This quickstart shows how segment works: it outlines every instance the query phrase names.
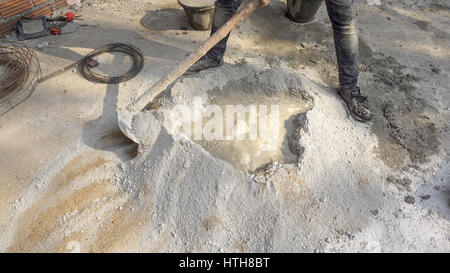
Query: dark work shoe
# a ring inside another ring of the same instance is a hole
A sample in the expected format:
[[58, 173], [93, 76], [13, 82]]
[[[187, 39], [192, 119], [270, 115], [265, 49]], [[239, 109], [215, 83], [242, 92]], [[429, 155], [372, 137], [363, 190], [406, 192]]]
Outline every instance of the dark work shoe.
[[351, 114], [355, 120], [362, 122], [366, 122], [372, 120], [373, 116], [368, 104], [367, 97], [362, 95], [358, 87], [354, 90], [338, 89], [338, 94], [343, 98], [347, 105], [349, 109]]
[[187, 70], [187, 74], [203, 71], [202, 70], [218, 67], [219, 67], [223, 65], [223, 59], [222, 59], [218, 61], [212, 58], [207, 55], [205, 55], [195, 63]]

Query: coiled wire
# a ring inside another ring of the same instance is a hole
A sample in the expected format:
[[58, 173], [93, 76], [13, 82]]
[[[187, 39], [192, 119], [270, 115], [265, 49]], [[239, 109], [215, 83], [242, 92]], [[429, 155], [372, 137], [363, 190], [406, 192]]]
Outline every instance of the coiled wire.
[[39, 60], [34, 51], [31, 50], [22, 44], [16, 42], [4, 40], [0, 40], [0, 115], [4, 114], [28, 98], [34, 90], [41, 74], [41, 70]]

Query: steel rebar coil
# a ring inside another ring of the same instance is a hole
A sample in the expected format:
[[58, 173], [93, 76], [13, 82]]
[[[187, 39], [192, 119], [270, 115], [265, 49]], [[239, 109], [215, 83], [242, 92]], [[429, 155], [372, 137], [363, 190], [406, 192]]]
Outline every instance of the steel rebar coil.
[[36, 86], [41, 73], [39, 61], [34, 51], [26, 47], [24, 44], [16, 42], [4, 40], [0, 40], [0, 115], [4, 114], [12, 109], [28, 98], [33, 92]]

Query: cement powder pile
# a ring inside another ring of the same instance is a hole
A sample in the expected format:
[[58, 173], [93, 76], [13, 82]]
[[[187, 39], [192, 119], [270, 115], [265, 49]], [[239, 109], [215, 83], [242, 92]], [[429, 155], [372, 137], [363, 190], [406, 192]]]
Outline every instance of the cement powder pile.
[[[333, 244], [340, 243], [349, 251], [401, 251], [395, 248], [389, 249], [387, 233], [404, 232], [404, 230], [387, 229], [381, 222], [392, 221], [394, 217], [387, 212], [390, 206], [398, 206], [396, 194], [386, 185], [383, 175], [387, 170], [384, 164], [374, 156], [377, 141], [366, 126], [355, 126], [353, 121], [345, 118], [345, 110], [331, 91], [318, 86], [305, 78], [280, 67], [266, 69], [251, 65], [239, 65], [219, 71], [201, 73], [198, 77], [188, 78], [175, 85], [171, 91], [172, 100], [184, 101], [188, 98], [207, 95], [207, 90], [223, 86], [228, 82], [244, 78], [259, 84], [263, 82], [274, 90], [291, 90], [295, 87], [301, 92], [312, 95], [314, 105], [306, 115], [308, 121], [306, 127], [301, 129], [298, 145], [305, 148], [297, 164], [286, 164], [274, 163], [253, 175], [236, 170], [228, 163], [214, 157], [197, 144], [183, 136], [172, 134], [163, 117], [163, 110], [141, 113], [135, 126], [143, 141], [140, 155], [128, 164], [121, 180], [121, 187], [132, 196], [135, 205], [153, 208], [142, 241], [141, 250], [155, 249], [163, 240], [166, 247], [164, 251], [174, 252], [183, 251], [229, 252], [244, 251], [249, 252], [335, 250]], [[427, 245], [433, 235], [415, 231], [414, 239], [423, 241], [424, 250], [429, 247], [438, 250], [447, 250], [450, 244]], [[404, 219], [423, 231], [429, 225], [417, 219]], [[361, 241], [346, 245], [346, 240], [351, 240], [354, 233], [363, 233]], [[443, 219], [436, 220], [436, 228], [448, 229], [448, 223]], [[447, 236], [443, 233], [433, 240], [444, 242]], [[326, 124], [334, 124], [325, 129]], [[411, 226], [403, 222], [404, 227]], [[369, 164], [372, 168], [364, 168]]]

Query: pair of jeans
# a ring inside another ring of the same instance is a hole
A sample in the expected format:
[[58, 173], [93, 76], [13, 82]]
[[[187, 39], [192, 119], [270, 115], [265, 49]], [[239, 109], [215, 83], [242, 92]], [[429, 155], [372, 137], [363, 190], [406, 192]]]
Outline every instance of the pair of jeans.
[[[356, 89], [359, 74], [358, 65], [358, 37], [356, 29], [356, 16], [352, 8], [353, 4], [353, 0], [325, 0], [328, 13], [331, 22], [334, 34], [334, 39], [339, 75], [339, 80], [341, 88], [352, 91]], [[236, 13], [243, 0], [217, 0], [215, 4], [216, 7], [213, 20], [213, 24], [211, 34], [215, 33], [223, 25]], [[228, 39], [230, 35], [228, 35], [213, 48], [209, 51], [207, 55], [212, 58], [218, 60], [222, 59], [225, 53]]]

